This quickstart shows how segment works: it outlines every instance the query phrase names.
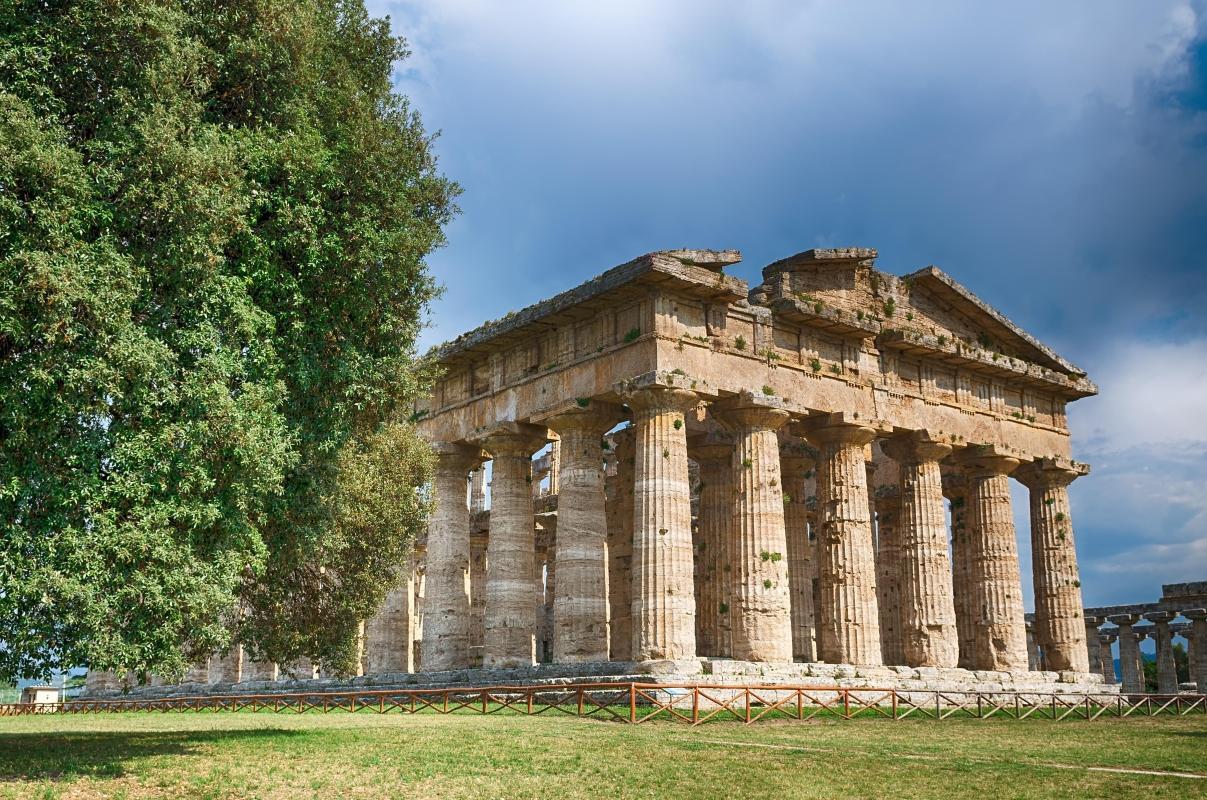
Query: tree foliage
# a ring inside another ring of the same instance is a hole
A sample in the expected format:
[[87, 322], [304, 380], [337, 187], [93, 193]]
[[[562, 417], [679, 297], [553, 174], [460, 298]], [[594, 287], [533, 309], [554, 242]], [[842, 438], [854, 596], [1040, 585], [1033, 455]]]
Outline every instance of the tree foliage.
[[360, 2], [269, 0], [12, 0], [0, 13], [0, 676], [36, 675], [71, 664], [175, 673], [191, 658], [226, 644], [232, 630], [256, 657], [284, 661], [305, 655], [337, 669], [349, 668], [355, 624], [379, 602], [425, 514], [430, 457], [399, 412], [430, 387], [431, 369], [414, 352], [423, 310], [436, 291], [423, 259], [441, 243], [458, 188], [438, 173], [429, 138], [407, 100], [391, 91], [391, 69], [407, 53], [382, 20], [370, 20]]

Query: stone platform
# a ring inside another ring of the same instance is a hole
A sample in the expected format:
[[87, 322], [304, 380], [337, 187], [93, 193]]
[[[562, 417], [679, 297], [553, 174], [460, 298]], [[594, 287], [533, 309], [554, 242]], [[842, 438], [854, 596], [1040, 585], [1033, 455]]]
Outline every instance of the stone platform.
[[840, 665], [820, 663], [774, 664], [712, 659], [673, 662], [594, 662], [574, 664], [545, 664], [513, 669], [470, 669], [408, 673], [384, 673], [358, 677], [201, 684], [195, 683], [137, 687], [127, 692], [101, 692], [84, 697], [156, 698], [299, 692], [345, 691], [351, 689], [436, 689], [453, 687], [550, 686], [591, 683], [642, 683], [672, 686], [712, 685], [739, 688], [745, 686], [785, 686], [809, 688], [893, 689], [901, 691], [998, 693], [1003, 692], [1084, 695], [1118, 694], [1119, 686], [1105, 683], [1098, 674], [1043, 672], [1012, 673], [953, 669]]

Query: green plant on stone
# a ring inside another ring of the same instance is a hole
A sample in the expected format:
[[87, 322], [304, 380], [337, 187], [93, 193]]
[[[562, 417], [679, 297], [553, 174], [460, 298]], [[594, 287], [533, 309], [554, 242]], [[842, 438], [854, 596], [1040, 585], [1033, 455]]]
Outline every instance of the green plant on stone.
[[810, 365], [811, 369], [815, 372], [820, 372], [822, 368], [822, 362], [817, 358], [812, 358], [810, 361]]
[[740, 335], [736, 337], [734, 344], [735, 348], [740, 351], [744, 351], [746, 349], [747, 343], [746, 339]]
[[841, 367], [836, 363], [830, 365], [830, 370], [833, 374], [837, 375], [841, 375], [842, 371]]
[[673, 423], [674, 430], [680, 430], [683, 426], [683, 420], [676, 418]]
[[762, 393], [767, 396], [773, 396], [777, 393], [774, 388], [768, 385], [764, 385], [762, 388]]
[[576, 399], [576, 403], [578, 407], [583, 408], [587, 408], [591, 402], [591, 398], [580, 397]]
[[631, 343], [640, 337], [641, 333], [640, 329], [636, 327], [632, 328], [624, 335], [623, 340], [626, 343]]
[[894, 316], [896, 308], [895, 298], [888, 298], [884, 304], [884, 313], [887, 319]]
[[773, 585], [771, 579], [764, 579], [763, 584], [764, 589], [771, 589]]

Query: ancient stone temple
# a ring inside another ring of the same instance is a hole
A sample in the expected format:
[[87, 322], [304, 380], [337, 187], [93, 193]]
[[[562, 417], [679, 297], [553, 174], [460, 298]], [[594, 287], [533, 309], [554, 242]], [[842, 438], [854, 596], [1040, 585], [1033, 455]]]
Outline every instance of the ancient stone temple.
[[[1102, 684], [1087, 641], [1068, 489], [1089, 467], [1071, 460], [1066, 403], [1097, 393], [1085, 374], [934, 266], [900, 277], [875, 270], [876, 250], [852, 248], [803, 252], [767, 266], [754, 289], [724, 271], [741, 259], [737, 251], [677, 250], [644, 255], [550, 299], [481, 326], [436, 350], [445, 373], [415, 417], [438, 457], [435, 510], [426, 539], [380, 613], [365, 624], [366, 673], [526, 670], [543, 661], [572, 675], [628, 674], [729, 675], [838, 676], [819, 666], [848, 665], [872, 682], [900, 675], [1035, 676], [1041, 651], [1046, 679]], [[1028, 489], [1035, 616], [1026, 621], [1010, 489], [1012, 478]]]
[[[1035, 594], [1034, 639], [1051, 671], [1090, 672], [1067, 486], [1089, 469], [1071, 460], [1065, 404], [1097, 391], [1078, 369], [933, 266], [900, 278], [876, 270], [874, 249], [810, 250], [767, 266], [754, 290], [724, 271], [740, 259], [735, 251], [682, 250], [651, 253], [569, 291], [470, 332], [438, 349], [445, 375], [418, 417], [439, 458], [436, 490], [441, 501], [427, 539], [422, 669], [448, 669], [474, 664], [471, 517], [464, 490], [471, 471], [491, 462], [481, 664], [531, 665], [551, 610], [549, 654], [555, 663], [619, 660], [689, 669], [702, 658], [1027, 671], [1028, 649], [1009, 481], [1013, 477], [1029, 489]], [[555, 510], [539, 520], [531, 459], [551, 441], [559, 445], [549, 473]]]

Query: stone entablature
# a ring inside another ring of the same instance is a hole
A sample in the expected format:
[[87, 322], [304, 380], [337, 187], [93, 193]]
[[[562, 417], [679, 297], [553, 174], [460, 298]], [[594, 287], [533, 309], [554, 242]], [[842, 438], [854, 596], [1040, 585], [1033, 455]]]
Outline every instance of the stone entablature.
[[647, 255], [612, 270], [582, 286], [458, 338], [436, 351], [447, 371], [428, 406], [416, 412], [432, 440], [459, 440], [499, 419], [534, 417], [572, 396], [617, 400], [615, 384], [645, 373], [680, 371], [723, 395], [767, 388], [798, 416], [841, 409], [895, 429], [932, 431], [954, 443], [996, 444], [1016, 448], [1023, 458], [1069, 456], [1064, 407], [1068, 401], [1097, 392], [1086, 376], [932, 266], [901, 279], [872, 269], [875, 250], [809, 251], [766, 268], [764, 283], [748, 295], [746, 284], [722, 272], [740, 258], [735, 251], [671, 251]]

